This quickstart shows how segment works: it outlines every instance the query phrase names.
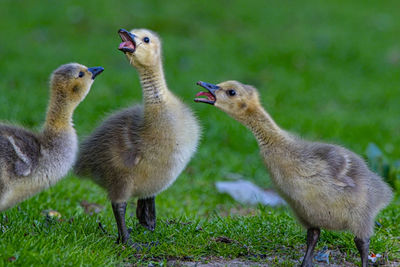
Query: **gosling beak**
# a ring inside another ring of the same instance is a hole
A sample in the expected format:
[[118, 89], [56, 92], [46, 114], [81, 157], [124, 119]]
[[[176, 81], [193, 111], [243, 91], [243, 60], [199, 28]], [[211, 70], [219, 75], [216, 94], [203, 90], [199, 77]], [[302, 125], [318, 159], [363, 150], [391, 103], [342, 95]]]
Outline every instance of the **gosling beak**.
[[205, 96], [208, 98], [195, 98], [194, 101], [197, 102], [201, 102], [213, 105], [216, 101], [216, 97], [215, 92], [216, 90], [220, 89], [220, 87], [216, 85], [200, 81], [198, 81], [197, 84], [198, 85], [208, 90], [208, 92], [200, 92], [195, 95], [198, 96]]
[[103, 72], [104, 70], [104, 68], [102, 67], [90, 67], [92, 68], [88, 68], [88, 71], [92, 73], [92, 79], [94, 80], [96, 76]]
[[119, 46], [118, 49], [123, 52], [126, 53], [126, 52], [133, 53], [134, 53], [136, 49], [136, 45], [135, 38], [137, 36], [128, 31], [124, 29], [119, 29], [118, 33], [122, 41]]

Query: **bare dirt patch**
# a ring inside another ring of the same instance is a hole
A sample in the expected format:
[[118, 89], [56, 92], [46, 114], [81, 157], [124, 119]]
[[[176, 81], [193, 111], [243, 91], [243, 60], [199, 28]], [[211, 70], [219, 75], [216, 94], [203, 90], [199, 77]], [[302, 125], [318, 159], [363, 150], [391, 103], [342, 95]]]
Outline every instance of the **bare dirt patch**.
[[[243, 259], [225, 259], [221, 257], [213, 257], [211, 258], [205, 258], [201, 260], [197, 261], [174, 260], [170, 260], [167, 262], [167, 266], [190, 267], [223, 267], [227, 266], [232, 267], [237, 267], [242, 266], [246, 267], [255, 266], [259, 267], [280, 266], [285, 266], [290, 262], [294, 266], [300, 266], [300, 258], [298, 261], [292, 260], [288, 260], [283, 258], [271, 257], [265, 259], [261, 262], [254, 261]], [[341, 261], [340, 263], [336, 263], [332, 262], [329, 264], [321, 262], [314, 262], [315, 266], [324, 267], [349, 267], [358, 266], [353, 263], [346, 261]], [[396, 267], [400, 266], [400, 262], [387, 262], [383, 264], [373, 264], [371, 262], [369, 266], [385, 266]]]

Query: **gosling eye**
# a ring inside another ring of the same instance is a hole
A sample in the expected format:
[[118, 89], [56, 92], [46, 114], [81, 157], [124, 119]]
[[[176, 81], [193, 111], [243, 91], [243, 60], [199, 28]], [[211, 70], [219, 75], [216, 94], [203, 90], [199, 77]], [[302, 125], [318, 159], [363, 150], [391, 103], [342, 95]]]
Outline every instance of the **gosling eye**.
[[227, 94], [230, 96], [235, 96], [236, 95], [236, 91], [232, 89], [228, 90], [227, 89]]
[[144, 37], [143, 40], [145, 43], [149, 43], [150, 41], [151, 40], [147, 37]]
[[85, 73], [82, 71], [80, 71], [78, 76], [80, 77], [80, 78], [84, 76]]

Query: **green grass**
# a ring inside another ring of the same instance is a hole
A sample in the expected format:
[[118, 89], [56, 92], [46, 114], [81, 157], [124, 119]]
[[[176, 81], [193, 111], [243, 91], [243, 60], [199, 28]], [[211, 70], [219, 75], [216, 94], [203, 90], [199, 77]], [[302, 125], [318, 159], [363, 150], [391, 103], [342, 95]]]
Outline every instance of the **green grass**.
[[[235, 203], [229, 196], [218, 194], [213, 183], [226, 179], [227, 172], [240, 173], [262, 187], [272, 186], [258, 153], [257, 144], [249, 131], [212, 106], [192, 103], [198, 89], [194, 83], [199, 80], [217, 83], [230, 78], [254, 85], [260, 90], [263, 104], [280, 126], [311, 140], [321, 140], [341, 144], [363, 155], [369, 142], [375, 142], [392, 160], [400, 158], [400, 104], [400, 20], [400, 9], [397, 0], [378, 2], [370, 0], [338, 1], [196, 1], [64, 1], [20, 1], [2, 0], [0, 6], [0, 118], [38, 129], [43, 121], [48, 97], [48, 75], [59, 65], [74, 61], [90, 66], [102, 65], [106, 70], [96, 81], [89, 95], [76, 111], [74, 121], [80, 137], [87, 135], [109, 112], [141, 101], [141, 92], [137, 75], [117, 49], [119, 38], [116, 33], [119, 28], [147, 27], [156, 31], [162, 36], [166, 76], [170, 88], [195, 110], [203, 126], [203, 137], [197, 154], [173, 186], [157, 197], [158, 226], [153, 234], [138, 225], [135, 216], [127, 218], [128, 223], [133, 229], [132, 238], [138, 242], [158, 241], [158, 245], [140, 253], [114, 244], [116, 237], [116, 228], [109, 203], [103, 190], [89, 181], [81, 181], [71, 175], [49, 190], [0, 215], [0, 266], [10, 264], [9, 257], [15, 257], [13, 265], [89, 265], [98, 266], [158, 263], [162, 265], [170, 258], [207, 261], [215, 257], [242, 258], [285, 265], [298, 265], [305, 245], [305, 234], [286, 208], [247, 207]], [[371, 239], [371, 250], [377, 253], [386, 253], [391, 261], [400, 261], [400, 199], [397, 193], [394, 202], [378, 216], [382, 226]], [[334, 259], [339, 265], [343, 259], [357, 264], [359, 257], [350, 234], [323, 231], [317, 249], [326, 245], [341, 255]], [[92, 216], [85, 214], [80, 204], [83, 199], [106, 206], [103, 211]], [[40, 212], [52, 208], [62, 214], [61, 221], [47, 219]], [[231, 238], [232, 243], [217, 242], [220, 236]], [[128, 214], [134, 213], [134, 206], [130, 204]], [[106, 233], [98, 227], [100, 221]]]

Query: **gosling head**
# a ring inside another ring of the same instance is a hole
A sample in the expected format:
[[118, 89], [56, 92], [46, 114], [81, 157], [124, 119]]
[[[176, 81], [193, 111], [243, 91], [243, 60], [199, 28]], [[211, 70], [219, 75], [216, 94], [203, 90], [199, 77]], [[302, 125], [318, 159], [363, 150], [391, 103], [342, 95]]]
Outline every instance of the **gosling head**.
[[86, 66], [76, 63], [69, 63], [61, 66], [54, 71], [51, 76], [50, 84], [52, 97], [55, 99], [58, 105], [67, 105], [72, 107], [76, 107], [85, 97], [87, 95], [96, 76], [103, 72], [104, 68], [100, 67], [96, 67], [88, 68]]
[[216, 85], [200, 81], [196, 83], [201, 86], [207, 90], [207, 92], [200, 92], [195, 95], [198, 96], [204, 96], [207, 98], [195, 98], [195, 102], [205, 103], [213, 105], [224, 111], [233, 117], [239, 120], [243, 119], [247, 116], [254, 110], [260, 107], [259, 98], [257, 90], [252, 86], [243, 84], [237, 81], [227, 81], [220, 83]]
[[157, 34], [152, 31], [145, 29], [134, 29], [130, 31], [130, 32], [124, 29], [120, 29], [118, 32], [122, 40], [118, 48], [120, 51], [124, 52], [127, 57], [132, 65], [137, 68], [146, 68], [155, 66], [160, 63], [161, 59], [161, 42]]

